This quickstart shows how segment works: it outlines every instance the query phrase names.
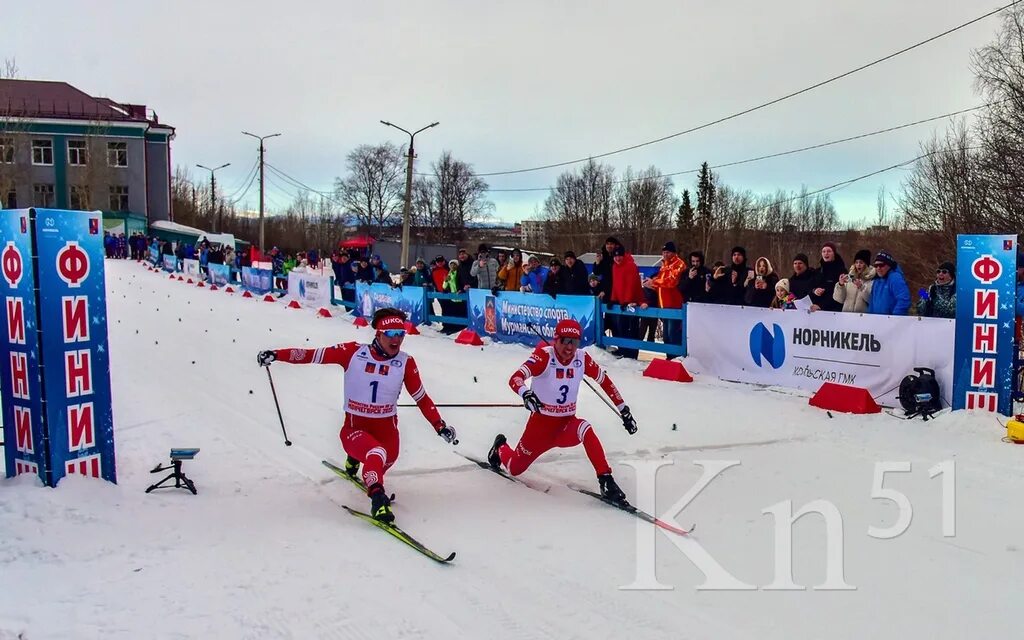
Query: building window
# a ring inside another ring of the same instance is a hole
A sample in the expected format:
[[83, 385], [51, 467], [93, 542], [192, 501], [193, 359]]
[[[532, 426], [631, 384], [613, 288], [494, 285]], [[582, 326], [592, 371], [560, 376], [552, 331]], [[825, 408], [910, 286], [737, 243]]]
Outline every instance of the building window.
[[91, 208], [90, 203], [90, 191], [88, 186], [78, 185], [74, 185], [70, 187], [70, 195], [69, 202], [71, 210], [87, 210]]
[[32, 163], [35, 165], [42, 165], [53, 166], [53, 144], [51, 140], [32, 140]]
[[33, 206], [47, 208], [52, 208], [54, 205], [54, 184], [34, 184], [33, 187], [34, 197]]
[[128, 186], [110, 186], [110, 211], [129, 211], [128, 194]]
[[86, 142], [83, 140], [70, 140], [68, 143], [68, 165], [83, 166], [87, 165], [87, 159], [88, 155]]
[[0, 138], [0, 163], [5, 164], [13, 164], [15, 160], [15, 147], [13, 138]]
[[127, 143], [123, 142], [109, 142], [107, 146], [108, 164], [113, 167], [128, 167], [127, 150]]
[[6, 208], [10, 209], [14, 209], [18, 208], [17, 198], [17, 194], [15, 188], [11, 188], [6, 195], [5, 202]]

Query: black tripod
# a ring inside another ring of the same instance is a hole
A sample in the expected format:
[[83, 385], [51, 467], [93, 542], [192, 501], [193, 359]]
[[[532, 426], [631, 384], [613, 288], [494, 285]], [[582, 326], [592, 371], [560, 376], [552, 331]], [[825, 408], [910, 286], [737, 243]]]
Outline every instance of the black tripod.
[[194, 495], [198, 494], [196, 488], [192, 480], [187, 477], [181, 470], [183, 460], [172, 457], [171, 466], [163, 466], [161, 462], [156, 468], [152, 469], [150, 473], [156, 473], [170, 469], [173, 469], [172, 473], [159, 482], [148, 487], [145, 492], [149, 493], [154, 490], [160, 488], [171, 488], [173, 487], [163, 485], [173, 479], [175, 483], [173, 488], [186, 488]]

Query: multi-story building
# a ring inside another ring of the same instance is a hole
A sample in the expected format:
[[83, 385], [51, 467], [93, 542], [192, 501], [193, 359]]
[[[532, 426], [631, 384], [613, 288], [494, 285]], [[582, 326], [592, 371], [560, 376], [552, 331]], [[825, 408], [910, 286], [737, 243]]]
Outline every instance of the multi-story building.
[[520, 223], [521, 235], [521, 241], [524, 246], [548, 248], [548, 222], [543, 220], [524, 220]]
[[93, 97], [64, 82], [0, 79], [0, 204], [8, 208], [32, 206], [104, 211], [109, 217], [153, 221], [171, 219], [171, 171], [170, 144], [175, 134], [174, 128], [158, 121], [156, 114], [142, 105], [118, 103], [110, 99]]

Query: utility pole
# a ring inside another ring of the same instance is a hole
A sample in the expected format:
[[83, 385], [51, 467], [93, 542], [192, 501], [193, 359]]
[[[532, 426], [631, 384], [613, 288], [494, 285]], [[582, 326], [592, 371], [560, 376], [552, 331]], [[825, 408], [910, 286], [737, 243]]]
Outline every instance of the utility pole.
[[210, 212], [214, 225], [214, 233], [221, 233], [221, 221], [220, 216], [214, 216], [216, 207], [215, 172], [230, 165], [232, 163], [226, 163], [215, 168], [210, 168], [200, 164], [195, 165], [198, 167], [210, 171], [211, 190], [210, 203]]
[[405, 199], [403, 211], [403, 224], [400, 266], [404, 268], [409, 267], [408, 260], [410, 237], [410, 221], [413, 163], [415, 155], [414, 148], [414, 139], [417, 134], [427, 129], [437, 126], [440, 122], [435, 122], [411, 133], [405, 129], [387, 121], [380, 120], [382, 124], [395, 128], [409, 135], [410, 139], [408, 151], [408, 156]]
[[259, 140], [259, 181], [260, 185], [259, 214], [259, 249], [261, 253], [266, 252], [265, 241], [264, 225], [265, 203], [264, 172], [264, 159], [265, 153], [264, 140], [270, 138], [280, 136], [280, 133], [271, 134], [266, 136], [258, 136], [249, 132], [243, 131], [242, 133]]

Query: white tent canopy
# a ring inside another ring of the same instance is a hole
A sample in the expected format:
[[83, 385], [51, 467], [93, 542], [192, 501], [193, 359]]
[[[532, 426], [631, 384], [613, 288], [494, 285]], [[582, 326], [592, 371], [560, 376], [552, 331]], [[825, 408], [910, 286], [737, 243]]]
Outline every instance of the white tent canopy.
[[164, 231], [186, 235], [195, 236], [197, 244], [204, 239], [208, 240], [211, 244], [221, 244], [235, 247], [235, 239], [233, 234], [224, 233], [216, 234], [211, 233], [192, 227], [173, 222], [160, 220], [150, 224], [150, 228], [157, 231]]

